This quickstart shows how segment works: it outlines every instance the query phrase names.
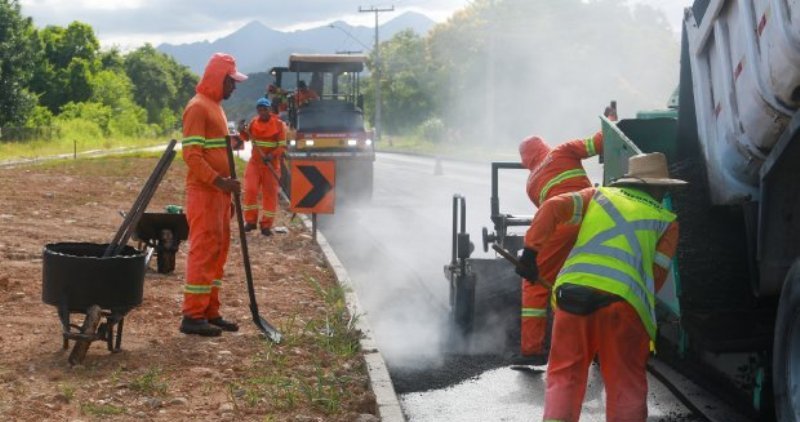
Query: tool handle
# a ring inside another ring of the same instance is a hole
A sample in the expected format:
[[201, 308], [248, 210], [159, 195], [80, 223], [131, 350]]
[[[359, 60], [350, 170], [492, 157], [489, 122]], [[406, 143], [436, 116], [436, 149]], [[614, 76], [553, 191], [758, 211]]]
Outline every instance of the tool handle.
[[[512, 254], [500, 246], [496, 243], [492, 243], [492, 249], [494, 250], [504, 258], [513, 264], [516, 268], [522, 268], [524, 267], [516, 257]], [[548, 288], [548, 289], [552, 289], [552, 284], [540, 277], [533, 282], [539, 283]]]
[[[241, 192], [236, 189], [233, 194], [234, 207], [238, 225], [241, 248], [243, 259], [246, 279], [251, 308], [254, 315], [258, 313], [256, 304], [252, 273], [249, 256], [249, 252], [246, 235], [244, 229], [244, 221], [241, 200]], [[231, 143], [230, 136], [226, 136], [226, 147], [231, 180], [237, 180], [233, 151]]]

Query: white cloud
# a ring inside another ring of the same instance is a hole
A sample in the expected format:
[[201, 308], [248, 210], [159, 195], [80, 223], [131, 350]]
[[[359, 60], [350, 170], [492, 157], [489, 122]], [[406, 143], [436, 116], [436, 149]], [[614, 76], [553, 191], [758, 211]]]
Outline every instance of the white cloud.
[[[234, 2], [222, 0], [21, 0], [23, 13], [33, 17], [36, 26], [55, 25], [65, 26], [76, 20], [92, 25], [103, 46], [116, 45], [126, 49], [141, 45], [146, 42], [156, 45], [164, 42], [181, 43], [216, 39], [233, 31], [250, 21], [257, 20], [270, 27], [281, 30], [297, 30], [320, 26], [336, 20], [343, 20], [353, 25], [373, 26], [374, 15], [367, 13], [357, 13], [359, 6], [396, 6], [396, 12], [381, 14], [380, 19], [384, 22], [401, 13], [410, 10], [425, 14], [435, 21], [444, 21], [456, 10], [468, 4], [471, 0], [397, 0], [393, 1], [341, 0], [268, 1], [260, 0], [238, 0]], [[646, 4], [663, 10], [674, 29], [679, 30], [683, 7], [689, 5], [692, 0], [628, 0], [632, 4]]]

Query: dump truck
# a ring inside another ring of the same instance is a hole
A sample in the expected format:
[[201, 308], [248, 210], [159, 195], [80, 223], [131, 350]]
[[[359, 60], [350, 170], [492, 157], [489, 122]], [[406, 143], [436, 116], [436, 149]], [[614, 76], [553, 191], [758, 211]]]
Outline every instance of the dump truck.
[[[336, 162], [336, 179], [337, 197], [371, 198], [373, 185], [373, 165], [375, 154], [372, 132], [365, 129], [360, 79], [367, 58], [363, 55], [329, 54], [290, 54], [288, 67], [274, 67], [269, 71], [273, 78], [273, 84], [288, 92], [288, 112], [287, 119], [291, 129], [292, 137], [288, 142], [287, 159], [318, 160], [332, 160]], [[298, 88], [304, 84], [318, 95], [318, 99], [298, 104]]]
[[[800, 138], [800, 0], [697, 0], [684, 12], [679, 87], [666, 109], [640, 112], [633, 118], [613, 122], [600, 118], [604, 134], [603, 181], [605, 185], [627, 172], [627, 158], [636, 153], [660, 151], [667, 155], [672, 176], [690, 181], [690, 188], [675, 191], [664, 203], [677, 213], [682, 233], [673, 273], [657, 297], [658, 336], [656, 356], [696, 383], [719, 395], [743, 414], [762, 420], [800, 421]], [[483, 335], [492, 327], [505, 333], [507, 350], [518, 346], [519, 280], [511, 265], [499, 258], [471, 258], [473, 246], [463, 223], [466, 213], [465, 198], [453, 197], [453, 252], [445, 271], [451, 290], [451, 316], [460, 347], [469, 347], [470, 337]], [[530, 225], [531, 217], [501, 213], [497, 172], [522, 167], [517, 163], [492, 163], [491, 230], [483, 229], [484, 250], [494, 242], [513, 252], [522, 248], [522, 236], [512, 229]]]

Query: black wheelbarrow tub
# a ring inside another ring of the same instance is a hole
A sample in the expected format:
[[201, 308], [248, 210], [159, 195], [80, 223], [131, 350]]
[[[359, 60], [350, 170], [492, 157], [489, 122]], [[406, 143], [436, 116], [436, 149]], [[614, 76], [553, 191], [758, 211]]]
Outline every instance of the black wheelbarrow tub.
[[97, 305], [104, 309], [108, 309], [115, 313], [123, 315], [142, 302], [145, 270], [145, 254], [129, 246], [125, 246], [119, 255], [111, 257], [102, 257], [108, 245], [88, 243], [57, 243], [46, 245], [43, 254], [43, 275], [42, 298], [44, 303], [52, 305], [62, 310], [85, 313], [91, 305]]

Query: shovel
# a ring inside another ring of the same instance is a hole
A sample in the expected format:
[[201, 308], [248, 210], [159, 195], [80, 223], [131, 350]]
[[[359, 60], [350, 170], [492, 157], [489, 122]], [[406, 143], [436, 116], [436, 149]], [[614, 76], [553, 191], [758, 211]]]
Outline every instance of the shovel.
[[[497, 243], [493, 243], [492, 246], [493, 249], [504, 258], [510, 262], [516, 267], [524, 267], [515, 256], [501, 247]], [[553, 285], [540, 277], [535, 282], [541, 284], [547, 288], [552, 289]]]
[[[241, 203], [241, 193], [235, 190], [233, 194], [234, 199], [235, 211], [237, 218], [241, 247], [244, 264], [249, 297], [249, 304], [253, 320], [255, 324], [264, 334], [268, 339], [276, 343], [280, 343], [282, 334], [260, 315], [257, 306], [251, 269], [246, 235], [244, 229], [244, 221]], [[234, 157], [230, 137], [226, 135], [226, 146], [229, 166], [231, 175], [231, 179], [236, 180], [236, 175]]]

